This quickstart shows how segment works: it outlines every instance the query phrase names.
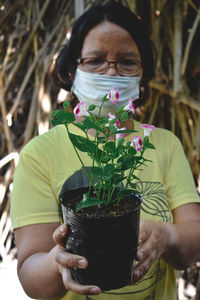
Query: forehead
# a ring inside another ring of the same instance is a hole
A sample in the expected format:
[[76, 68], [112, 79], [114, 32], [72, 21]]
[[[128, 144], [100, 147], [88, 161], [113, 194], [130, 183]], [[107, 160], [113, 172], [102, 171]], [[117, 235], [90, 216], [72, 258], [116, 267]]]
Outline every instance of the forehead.
[[138, 48], [135, 42], [128, 31], [118, 25], [108, 21], [106, 21], [97, 25], [89, 31], [84, 41], [82, 49], [82, 57], [86, 55], [94, 54], [100, 52], [105, 52], [105, 54], [109, 54], [114, 55], [125, 53], [131, 53], [136, 56], [140, 56]]

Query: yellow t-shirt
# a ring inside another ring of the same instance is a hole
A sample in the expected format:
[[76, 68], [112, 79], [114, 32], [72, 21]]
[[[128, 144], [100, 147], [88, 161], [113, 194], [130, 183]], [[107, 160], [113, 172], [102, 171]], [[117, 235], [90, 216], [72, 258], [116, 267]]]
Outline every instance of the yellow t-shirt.
[[[25, 146], [21, 152], [18, 166], [16, 170], [12, 195], [11, 206], [11, 216], [13, 228], [16, 228], [32, 224], [42, 223], [57, 222], [61, 222], [59, 194], [64, 181], [68, 178], [76, 171], [80, 169], [81, 165], [75, 153], [72, 145], [68, 137], [64, 126], [60, 125], [55, 127], [48, 132], [35, 138]], [[166, 222], [173, 222], [172, 210], [181, 205], [194, 202], [200, 202], [199, 196], [197, 194], [189, 165], [185, 157], [180, 141], [170, 132], [166, 130], [157, 128], [154, 132], [151, 133], [150, 140], [157, 149], [153, 150], [148, 149], [145, 153], [144, 157], [153, 161], [147, 167], [143, 166], [143, 171], [138, 170], [136, 174], [143, 182], [142, 184], [138, 181], [137, 185], [143, 197], [143, 201], [141, 207], [141, 218], [157, 221]], [[137, 300], [176, 300], [176, 291], [175, 270], [161, 259], [158, 259], [153, 265], [145, 277], [134, 285], [111, 291], [104, 292], [97, 296], [86, 296], [76, 294], [70, 291], [66, 293], [62, 300], [130, 300], [132, 299]], [[140, 127], [138, 122], [134, 121], [134, 128], [139, 132], [129, 135], [124, 139], [131, 140], [134, 135], [139, 135], [143, 136], [143, 131]], [[86, 166], [90, 166], [90, 159], [86, 153], [81, 153], [82, 158]], [[80, 134], [80, 130], [74, 127], [73, 132]]]

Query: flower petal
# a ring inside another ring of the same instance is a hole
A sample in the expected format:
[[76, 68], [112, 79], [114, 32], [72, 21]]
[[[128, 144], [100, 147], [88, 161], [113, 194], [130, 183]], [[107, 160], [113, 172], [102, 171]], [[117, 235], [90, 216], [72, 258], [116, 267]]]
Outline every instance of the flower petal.
[[135, 136], [135, 138], [134, 136], [130, 145], [134, 148], [135, 148], [136, 151], [141, 151], [142, 149], [142, 138], [139, 136]]
[[135, 112], [135, 106], [133, 102], [133, 99], [129, 99], [129, 102], [128, 103], [124, 108], [125, 111], [129, 111], [133, 113]]
[[77, 119], [81, 117], [82, 116], [90, 116], [85, 105], [83, 101], [81, 101], [81, 102], [77, 104], [77, 105], [74, 109], [73, 111], [76, 118]]
[[145, 124], [141, 124], [141, 126], [140, 126], [144, 131], [144, 136], [149, 136], [151, 131], [154, 131], [155, 130], [155, 126], [153, 125]]
[[[124, 137], [125, 135], [125, 133], [118, 133], [117, 135], [116, 133], [116, 138], [117, 140]], [[126, 127], [125, 127], [118, 129], [118, 131], [122, 130], [126, 130]]]
[[117, 102], [119, 98], [119, 90], [115, 88], [112, 88], [109, 92], [108, 96], [110, 101], [114, 104], [117, 103]]

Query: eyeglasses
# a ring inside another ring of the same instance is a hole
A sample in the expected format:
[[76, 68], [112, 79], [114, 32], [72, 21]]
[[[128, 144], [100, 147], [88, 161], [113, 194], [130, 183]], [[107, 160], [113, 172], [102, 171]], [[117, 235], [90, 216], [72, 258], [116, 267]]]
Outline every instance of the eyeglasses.
[[136, 76], [138, 75], [142, 65], [141, 61], [130, 58], [124, 58], [116, 61], [114, 60], [107, 60], [103, 58], [91, 57], [87, 57], [89, 58], [80, 58], [76, 61], [83, 66], [81, 68], [87, 72], [104, 74], [107, 71], [111, 63], [114, 64], [116, 69], [119, 74], [119, 75], [126, 76]]

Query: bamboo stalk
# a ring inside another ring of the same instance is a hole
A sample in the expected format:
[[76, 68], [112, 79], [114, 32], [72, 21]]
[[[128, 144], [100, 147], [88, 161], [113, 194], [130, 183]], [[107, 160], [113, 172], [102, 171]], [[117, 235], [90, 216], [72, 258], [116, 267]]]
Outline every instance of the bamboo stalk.
[[15, 2], [15, 4], [11, 6], [11, 7], [7, 13], [0, 19], [0, 33], [3, 29], [4, 23], [7, 23], [4, 21], [8, 20], [8, 19], [16, 10], [17, 9], [23, 4], [21, 3], [18, 1], [19, 2]]
[[[63, 20], [61, 17], [60, 20], [57, 25], [54, 29], [50, 34], [43, 46], [38, 52], [36, 56], [35, 57], [33, 62], [29, 68], [23, 81], [21, 85], [16, 98], [12, 107], [7, 115], [7, 118], [11, 123], [12, 117], [17, 108], [22, 97], [22, 95], [24, 91], [32, 73], [35, 69], [35, 67], [38, 61], [42, 55], [45, 51], [51, 41], [56, 33], [58, 32], [62, 23], [63, 26]], [[66, 7], [68, 9], [69, 7], [69, 3]], [[45, 71], [47, 70], [42, 70]], [[48, 61], [47, 59], [46, 61]], [[70, 4], [70, 1], [69, 2]], [[55, 50], [55, 47], [54, 48]]]
[[12, 119], [13, 115], [17, 108], [19, 104], [22, 97], [24, 91], [34, 70], [35, 67], [42, 53], [43, 49], [42, 47], [36, 56], [35, 56], [34, 60], [28, 70], [22, 83], [20, 87], [16, 98], [13, 105], [8, 113], [6, 117], [10, 124], [12, 124]]
[[156, 112], [158, 107], [159, 102], [160, 94], [157, 94], [154, 101], [153, 106], [153, 110], [152, 108], [151, 114], [149, 119], [148, 124], [152, 124], [155, 117]]
[[180, 92], [182, 88], [181, 79], [181, 72], [180, 74], [181, 69], [182, 49], [182, 6], [181, 4], [182, 0], [176, 0], [174, 4], [174, 31], [173, 50], [173, 60], [174, 64], [173, 75], [173, 91], [176, 96], [179, 92]]
[[200, 103], [190, 96], [188, 95], [182, 94], [178, 94], [180, 95], [176, 96], [173, 89], [172, 88], [164, 89], [165, 85], [164, 84], [157, 81], [153, 79], [149, 82], [149, 86], [160, 91], [163, 91], [163, 93], [168, 95], [172, 98], [176, 99], [176, 102], [179, 103], [185, 104], [192, 108], [193, 109], [199, 112], [200, 112]]
[[189, 55], [190, 51], [190, 50], [194, 36], [198, 27], [198, 25], [200, 21], [200, 7], [198, 11], [199, 12], [196, 17], [194, 21], [193, 25], [190, 31], [189, 35], [185, 49], [185, 50], [181, 67], [181, 75], [182, 77], [185, 73], [185, 72], [187, 65]]
[[5, 91], [2, 78], [0, 75], [0, 104], [2, 115], [3, 121], [3, 125], [5, 133], [7, 145], [7, 149], [9, 153], [13, 152], [13, 146], [11, 136], [10, 130], [7, 123], [6, 118], [7, 112], [5, 96]]
[[3, 167], [12, 160], [14, 160], [15, 166], [16, 167], [18, 160], [19, 155], [18, 152], [13, 152], [9, 154], [0, 160], [0, 169]]
[[185, 115], [188, 125], [188, 126], [190, 129], [190, 133], [192, 145], [195, 145], [195, 134], [194, 125], [194, 121], [192, 117], [188, 107], [186, 106], [184, 107], [185, 111]]
[[17, 61], [13, 71], [10, 74], [8, 78], [7, 83], [5, 88], [5, 92], [7, 92], [18, 71], [21, 65], [29, 47], [32, 41], [36, 31], [39, 26], [42, 19], [49, 5], [51, 0], [46, 0], [42, 8], [39, 16], [34, 26], [32, 31], [29, 36], [27, 41], [26, 42], [23, 48], [22, 52]]

